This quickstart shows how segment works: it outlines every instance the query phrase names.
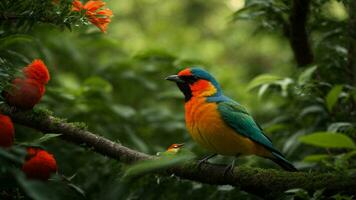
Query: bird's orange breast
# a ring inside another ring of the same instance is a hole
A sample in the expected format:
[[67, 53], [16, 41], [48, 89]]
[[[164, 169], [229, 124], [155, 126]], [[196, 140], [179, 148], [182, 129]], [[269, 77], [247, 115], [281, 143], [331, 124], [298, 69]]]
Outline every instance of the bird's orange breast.
[[185, 104], [185, 113], [186, 125], [189, 132], [193, 139], [199, 144], [212, 152], [217, 153], [223, 155], [229, 155], [233, 156], [241, 154], [247, 155], [250, 154], [254, 154], [262, 156], [268, 156], [269, 152], [264, 148], [260, 145], [254, 142], [248, 138], [241, 135], [236, 132], [225, 123], [221, 117], [219, 111], [218, 113], [217, 104], [213, 102], [206, 102], [206, 98], [200, 98], [194, 97]]

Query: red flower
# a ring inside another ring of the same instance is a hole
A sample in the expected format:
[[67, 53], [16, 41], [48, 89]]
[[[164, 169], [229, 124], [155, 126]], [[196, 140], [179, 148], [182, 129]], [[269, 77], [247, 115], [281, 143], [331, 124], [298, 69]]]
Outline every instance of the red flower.
[[45, 92], [45, 84], [47, 84], [50, 79], [50, 75], [46, 66], [42, 60], [37, 59], [23, 69], [24, 78], [17, 78], [12, 82], [14, 86], [4, 93], [5, 98], [8, 104], [18, 107], [22, 109], [32, 109], [41, 99]]
[[72, 3], [72, 11], [75, 11], [80, 12], [83, 6], [83, 5], [80, 0], [74, 0]]
[[47, 84], [50, 79], [50, 75], [48, 70], [46, 66], [43, 61], [39, 59], [35, 59], [33, 62], [23, 69], [23, 72], [26, 78], [30, 79], [34, 79], [38, 81], [40, 83], [44, 85]]
[[96, 11], [105, 5], [105, 2], [103, 2], [100, 0], [92, 0], [88, 1], [84, 6], [83, 9], [87, 11], [87, 14], [95, 14]]
[[0, 147], [8, 147], [12, 146], [14, 139], [14, 133], [15, 135], [13, 124], [11, 120], [8, 116], [0, 114]]
[[53, 155], [44, 150], [40, 148], [33, 147], [29, 147], [27, 150], [27, 154], [25, 163], [23, 165], [22, 170], [26, 175], [28, 178], [32, 179], [36, 179], [45, 181], [48, 180], [51, 175], [52, 174], [57, 172], [57, 166], [56, 161]]
[[113, 14], [111, 10], [107, 8], [99, 10], [101, 8], [106, 4], [101, 0], [92, 0], [88, 1], [84, 6], [79, 0], [74, 0], [72, 3], [72, 11], [75, 11], [80, 12], [81, 10], [85, 10], [85, 14], [90, 22], [96, 26], [103, 32], [105, 33], [108, 25], [111, 21], [110, 17], [111, 18]]

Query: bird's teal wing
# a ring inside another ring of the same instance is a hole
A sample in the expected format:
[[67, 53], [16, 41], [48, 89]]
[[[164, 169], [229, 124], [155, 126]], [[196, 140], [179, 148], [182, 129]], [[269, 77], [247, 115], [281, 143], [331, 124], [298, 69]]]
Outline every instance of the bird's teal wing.
[[269, 158], [278, 164], [286, 170], [291, 171], [298, 171], [279, 151], [274, 148], [271, 141], [263, 132], [263, 131], [245, 109], [245, 108], [236, 102], [226, 97], [221, 98], [217, 98], [213, 100], [218, 104], [218, 109], [223, 119], [227, 124], [229, 126], [235, 130], [236, 134], [240, 134], [247, 137], [255, 142], [260, 144], [270, 151], [274, 157]]
[[273, 146], [271, 140], [265, 135], [260, 127], [254, 120], [251, 115], [247, 112], [245, 108], [238, 103], [231, 100], [227, 100], [229, 101], [224, 101], [218, 102], [218, 109], [223, 119], [227, 124], [229, 126], [235, 130], [237, 134], [240, 134], [262, 145], [266, 148], [273, 152], [280, 154]]

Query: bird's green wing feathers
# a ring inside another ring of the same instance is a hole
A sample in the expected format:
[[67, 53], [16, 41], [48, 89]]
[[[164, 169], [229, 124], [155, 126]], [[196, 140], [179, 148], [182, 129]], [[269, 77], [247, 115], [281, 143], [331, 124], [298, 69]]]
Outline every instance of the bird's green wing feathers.
[[229, 126], [235, 130], [237, 134], [240, 134], [262, 145], [271, 151], [279, 153], [273, 146], [271, 140], [264, 134], [262, 130], [249, 113], [245, 109], [245, 108], [236, 102], [231, 100], [229, 101], [218, 102], [218, 109], [223, 119], [227, 124]]

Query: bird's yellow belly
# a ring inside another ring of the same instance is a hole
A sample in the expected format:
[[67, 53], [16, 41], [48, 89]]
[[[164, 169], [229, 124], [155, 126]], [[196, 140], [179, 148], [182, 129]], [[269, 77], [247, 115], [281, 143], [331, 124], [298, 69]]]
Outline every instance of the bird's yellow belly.
[[199, 144], [212, 152], [217, 153], [223, 155], [229, 155], [233, 156], [240, 155], [245, 155], [254, 154], [262, 156], [267, 156], [268, 151], [260, 145], [254, 142], [248, 138], [241, 135], [237, 133], [224, 122], [218, 112], [216, 103], [208, 103], [203, 99], [192, 99], [188, 102], [187, 102], [185, 107], [186, 111], [186, 122], [187, 128], [189, 132], [193, 139]]

